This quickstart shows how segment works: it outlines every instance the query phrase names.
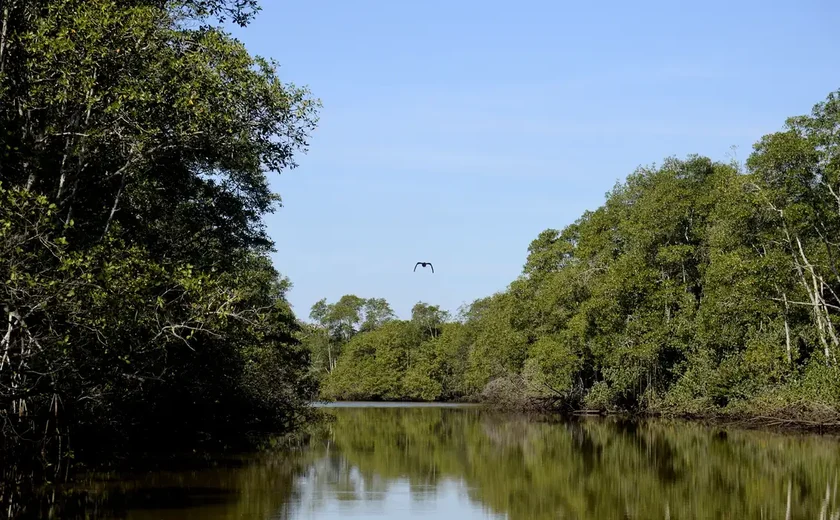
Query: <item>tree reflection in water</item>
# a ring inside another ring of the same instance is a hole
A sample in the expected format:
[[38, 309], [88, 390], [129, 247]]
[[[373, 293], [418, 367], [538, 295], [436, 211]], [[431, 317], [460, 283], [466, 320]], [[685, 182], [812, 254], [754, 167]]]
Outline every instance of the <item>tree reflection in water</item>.
[[559, 420], [501, 414], [475, 408], [396, 407], [383, 408], [345, 407], [326, 410], [336, 418], [304, 450], [231, 462], [218, 461], [214, 466], [135, 475], [113, 474], [104, 479], [91, 475], [82, 495], [78, 490], [59, 493], [51, 506], [43, 502], [27, 511], [32, 518], [225, 519], [282, 519], [386, 516], [398, 520], [406, 517], [543, 519], [570, 518], [840, 518], [837, 486], [840, 475], [840, 445], [836, 438], [720, 429], [679, 421], [632, 421], [593, 419], [565, 422]]
[[590, 419], [568, 422], [502, 414], [476, 409], [408, 408], [343, 408], [330, 410], [336, 418], [327, 437], [312, 451], [322, 454], [313, 465], [312, 477], [297, 484], [318, 499], [304, 502], [308, 508], [317, 503], [328, 509], [330, 500], [386, 500], [389, 490], [405, 486], [421, 501], [434, 500], [434, 490], [451, 489], [450, 483], [462, 484], [474, 506], [514, 519], [569, 518], [827, 518], [839, 515], [837, 485], [840, 474], [840, 445], [835, 438], [720, 429], [679, 421], [641, 421]]

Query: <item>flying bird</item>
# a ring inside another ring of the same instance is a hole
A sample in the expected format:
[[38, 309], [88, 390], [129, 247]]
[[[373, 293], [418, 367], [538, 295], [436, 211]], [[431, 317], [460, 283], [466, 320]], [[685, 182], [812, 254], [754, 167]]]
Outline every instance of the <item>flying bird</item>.
[[434, 269], [432, 264], [430, 263], [432, 262], [417, 262], [414, 268], [415, 273], [416, 271], [417, 266], [420, 266], [425, 267], [428, 265], [431, 269], [432, 273], [434, 273]]

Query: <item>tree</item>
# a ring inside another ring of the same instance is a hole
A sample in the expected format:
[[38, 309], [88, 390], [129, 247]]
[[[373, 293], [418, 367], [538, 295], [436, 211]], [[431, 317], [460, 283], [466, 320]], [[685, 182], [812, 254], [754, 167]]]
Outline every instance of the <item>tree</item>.
[[825, 101], [815, 105], [810, 115], [789, 118], [786, 123], [787, 130], [766, 136], [757, 144], [747, 163], [754, 179], [750, 186], [754, 189], [767, 211], [771, 212], [774, 224], [779, 231], [779, 241], [789, 257], [799, 285], [804, 294], [803, 301], [789, 302], [785, 291], [781, 296], [784, 304], [805, 306], [809, 309], [825, 363], [835, 365], [840, 342], [838, 327], [840, 304], [840, 264], [839, 260], [840, 248], [834, 239], [840, 231], [840, 169], [837, 158], [837, 152], [840, 141], [836, 134], [840, 119], [838, 92], [833, 92]]
[[[190, 262], [224, 263], [231, 249], [271, 247], [259, 220], [280, 201], [269, 189], [265, 172], [295, 167], [293, 152], [306, 149], [306, 136], [314, 126], [316, 104], [305, 90], [280, 83], [274, 62], [249, 56], [243, 45], [209, 24], [190, 30], [177, 22], [185, 17], [223, 13], [247, 19], [245, 3], [188, 2], [164, 11], [156, 2], [139, 2], [118, 6], [107, 0], [55, 2], [33, 16], [27, 16], [8, 41], [21, 42], [9, 47], [10, 62], [23, 65], [2, 75], [4, 101], [0, 116], [4, 127], [21, 130], [0, 136], [0, 149], [6, 150], [0, 179], [43, 194], [56, 204], [67, 222], [76, 222], [68, 239], [76, 249], [97, 241], [117, 224], [124, 235], [147, 244], [155, 255], [176, 255]], [[22, 11], [28, 3], [14, 3]]]
[[362, 321], [362, 311], [365, 305], [365, 299], [352, 294], [342, 296], [335, 304], [330, 306], [330, 310], [328, 318], [330, 323], [333, 328], [333, 333], [342, 341], [346, 342], [356, 334]]
[[405, 397], [404, 378], [408, 365], [408, 353], [416, 348], [422, 340], [415, 326], [409, 322], [396, 320], [387, 323], [380, 328], [373, 331], [356, 335], [346, 345], [334, 371], [329, 374], [323, 386], [323, 395], [328, 398], [337, 399], [354, 399], [397, 400]]
[[395, 318], [395, 314], [386, 300], [376, 298], [366, 299], [350, 294], [341, 297], [337, 302], [329, 304], [325, 297], [312, 305], [310, 312], [310, 319], [314, 320], [327, 335], [326, 341], [317, 336], [311, 336], [312, 348], [318, 350], [325, 350], [327, 359], [326, 371], [331, 372], [334, 368], [344, 345], [360, 332], [369, 332], [377, 329]]
[[411, 313], [411, 321], [421, 328], [424, 334], [432, 338], [437, 337], [441, 325], [449, 321], [450, 317], [449, 312], [442, 309], [436, 305], [431, 305], [423, 302], [419, 302], [413, 306]]
[[365, 301], [363, 309], [364, 318], [361, 327], [361, 331], [370, 331], [378, 329], [388, 322], [395, 319], [396, 315], [386, 300], [382, 298], [370, 298]]
[[199, 448], [202, 440], [224, 447], [251, 443], [251, 434], [282, 433], [296, 427], [308, 413], [306, 404], [316, 388], [309, 372], [309, 353], [297, 340], [300, 331], [285, 295], [291, 283], [273, 267], [267, 253], [274, 247], [263, 229], [263, 216], [279, 207], [280, 197], [270, 190], [267, 174], [294, 168], [296, 153], [306, 152], [309, 133], [316, 127], [318, 103], [305, 89], [281, 82], [273, 62], [253, 55], [217, 25], [223, 18], [245, 26], [257, 11], [256, 1], [212, 0], [153, 1], [71, 0], [41, 2], [10, 0], [0, 6], [0, 153], [0, 248], [5, 262], [0, 267], [0, 303], [5, 331], [0, 334], [0, 425], [4, 428], [0, 466], [28, 472], [37, 467], [57, 471], [70, 454], [110, 453], [109, 449]]

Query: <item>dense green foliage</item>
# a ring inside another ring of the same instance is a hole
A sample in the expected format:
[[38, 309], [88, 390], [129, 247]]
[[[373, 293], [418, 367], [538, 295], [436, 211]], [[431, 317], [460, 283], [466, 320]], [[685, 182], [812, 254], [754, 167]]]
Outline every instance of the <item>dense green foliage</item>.
[[840, 403], [837, 356], [840, 345], [840, 132], [840, 97], [834, 92], [809, 115], [789, 119], [784, 130], [761, 138], [745, 165], [719, 163], [703, 157], [669, 158], [661, 165], [639, 169], [608, 192], [605, 204], [563, 229], [546, 229], [531, 243], [522, 275], [503, 292], [474, 302], [456, 322], [438, 324], [431, 335], [413, 319], [341, 338], [341, 356], [324, 378], [323, 397], [343, 399], [446, 399], [481, 395], [519, 406], [539, 402], [562, 407], [703, 414], [722, 412], [836, 414]]
[[322, 393], [327, 396], [343, 399], [406, 399], [433, 400], [443, 398], [455, 398], [461, 393], [453, 376], [463, 372], [453, 344], [442, 338], [455, 336], [443, 334], [450, 315], [438, 307], [420, 303], [413, 307], [411, 321], [397, 320], [388, 303], [383, 299], [366, 299], [353, 295], [346, 295], [330, 305], [324, 299], [313, 305], [310, 317], [315, 321], [315, 325], [307, 325], [301, 341], [312, 354], [314, 375], [324, 383]]
[[298, 341], [299, 326], [284, 295], [291, 284], [274, 269], [267, 255], [273, 245], [263, 230], [262, 216], [277, 207], [279, 199], [269, 188], [267, 174], [294, 167], [293, 153], [306, 149], [308, 133], [314, 128], [318, 104], [305, 89], [281, 83], [274, 63], [252, 56], [217, 24], [226, 19], [245, 25], [255, 13], [255, 2], [236, 0], [131, 1], [97, 0], [13, 0], [0, 3], [0, 307], [0, 466], [8, 477], [18, 470], [40, 466], [58, 474], [67, 458], [111, 453], [110, 448], [179, 451], [210, 441], [222, 446], [253, 440], [253, 434], [287, 431], [299, 422], [316, 385], [309, 373], [309, 353]]

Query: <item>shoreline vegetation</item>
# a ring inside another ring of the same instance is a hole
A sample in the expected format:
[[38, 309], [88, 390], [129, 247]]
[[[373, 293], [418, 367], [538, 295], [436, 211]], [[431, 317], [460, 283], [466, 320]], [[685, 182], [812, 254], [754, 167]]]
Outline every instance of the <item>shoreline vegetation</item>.
[[719, 162], [698, 155], [665, 159], [662, 164], [639, 168], [607, 193], [604, 204], [562, 229], [547, 228], [530, 243], [521, 275], [502, 291], [461, 307], [455, 316], [435, 305], [418, 301], [408, 319], [398, 319], [385, 299], [346, 294], [333, 303], [323, 299], [313, 305], [300, 339], [312, 355], [314, 376], [318, 379], [320, 400], [447, 401], [469, 398], [507, 409], [548, 410], [562, 414], [584, 409], [592, 413], [682, 417], [750, 425], [822, 430], [840, 425], [840, 239], [840, 92], [832, 92], [808, 114], [787, 118], [783, 130], [761, 137], [745, 162]]
[[306, 152], [322, 104], [305, 88], [281, 81], [276, 62], [252, 55], [222, 27], [225, 22], [246, 26], [259, 11], [257, 0], [132, 1], [68, 0], [45, 2], [10, 0], [0, 14], [0, 283], [0, 507], [13, 515], [32, 486], [69, 479], [73, 468], [175, 453], [219, 453], [288, 445], [320, 416], [308, 405], [313, 399], [354, 400], [480, 401], [500, 408], [554, 412], [736, 418], [750, 424], [834, 427], [840, 418], [840, 99], [834, 91], [808, 115], [789, 118], [783, 130], [760, 138], [745, 165], [691, 156], [637, 169], [608, 193], [604, 204], [563, 229], [548, 228], [531, 242], [522, 273], [506, 290], [475, 301], [455, 314], [420, 301], [408, 320], [398, 320], [386, 300], [350, 295], [314, 303], [307, 323], [294, 314], [286, 295], [292, 283], [271, 264], [274, 247], [262, 220], [281, 203], [268, 178], [296, 167], [295, 155]]
[[787, 415], [777, 412], [777, 415], [760, 415], [747, 413], [685, 414], [649, 411], [637, 412], [597, 409], [560, 409], [536, 402], [512, 405], [474, 398], [454, 401], [424, 401], [402, 400], [378, 401], [316, 401], [310, 404], [319, 408], [346, 407], [379, 407], [422, 406], [440, 407], [480, 407], [491, 410], [509, 413], [523, 413], [538, 416], [550, 416], [567, 419], [588, 417], [617, 418], [631, 420], [677, 420], [725, 428], [732, 427], [740, 429], [755, 429], [788, 433], [811, 433], [840, 435], [840, 415], [834, 409], [824, 410], [822, 416], [814, 413], [805, 417], [798, 413], [789, 411]]

